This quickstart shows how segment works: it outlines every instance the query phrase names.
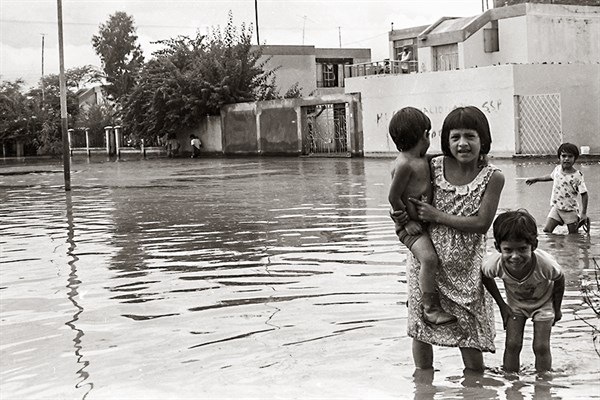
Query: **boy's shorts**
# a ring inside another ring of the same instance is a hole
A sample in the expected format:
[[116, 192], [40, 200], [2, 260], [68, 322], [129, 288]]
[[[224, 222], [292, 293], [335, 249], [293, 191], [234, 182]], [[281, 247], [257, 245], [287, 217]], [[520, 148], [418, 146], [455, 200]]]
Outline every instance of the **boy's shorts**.
[[519, 307], [511, 306], [512, 311], [515, 315], [520, 316], [527, 318], [531, 318], [535, 322], [554, 320], [555, 315], [552, 298], [545, 303], [540, 307], [533, 309], [528, 308], [524, 307]]
[[412, 235], [408, 234], [408, 233], [404, 227], [401, 227], [403, 228], [397, 230], [396, 233], [401, 243], [403, 243], [410, 251], [412, 247], [416, 242], [418, 242], [416, 241], [427, 234], [424, 232], [418, 235]]
[[572, 210], [570, 211], [560, 210], [555, 207], [557, 206], [553, 206], [549, 213], [547, 217], [559, 222], [561, 226], [564, 224], [568, 225], [577, 223], [579, 221], [579, 217], [576, 210]]

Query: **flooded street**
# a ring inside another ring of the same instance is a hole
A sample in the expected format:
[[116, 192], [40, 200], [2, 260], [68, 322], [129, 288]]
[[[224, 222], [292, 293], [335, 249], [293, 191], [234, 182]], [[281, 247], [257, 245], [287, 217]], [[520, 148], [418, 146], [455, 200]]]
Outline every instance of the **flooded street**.
[[399, 243], [388, 215], [389, 159], [255, 158], [113, 160], [98, 157], [89, 162], [84, 157], [72, 160], [72, 192], [64, 193], [62, 164], [58, 161], [0, 164], [0, 399], [7, 399], [335, 399], [600, 399], [600, 359], [593, 343], [600, 327], [598, 316], [584, 302], [580, 285], [594, 277], [595, 266], [600, 260], [600, 162], [577, 164], [584, 174], [590, 195], [591, 234], [566, 235], [564, 226], [551, 235], [541, 233], [549, 207], [551, 181], [526, 187], [523, 177], [548, 174], [555, 165], [541, 161], [492, 160], [507, 176], [499, 210], [525, 207], [536, 217], [540, 231], [540, 247], [554, 254], [563, 267], [567, 285], [563, 306], [563, 319], [552, 329], [553, 374], [539, 378], [534, 372], [531, 321], [526, 326], [521, 376], [505, 376], [500, 369], [505, 337], [499, 312], [496, 306], [496, 354], [484, 354], [488, 369], [482, 376], [464, 373], [458, 349], [435, 348], [435, 376], [414, 376], [410, 339], [406, 335], [406, 248]]

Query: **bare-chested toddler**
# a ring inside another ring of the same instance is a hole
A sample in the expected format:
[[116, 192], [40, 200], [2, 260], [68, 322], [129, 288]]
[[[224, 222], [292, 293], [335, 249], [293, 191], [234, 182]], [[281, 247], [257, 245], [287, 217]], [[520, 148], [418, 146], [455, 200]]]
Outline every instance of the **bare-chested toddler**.
[[392, 207], [392, 215], [398, 211], [405, 211], [410, 219], [402, 226], [397, 226], [396, 232], [401, 242], [409, 249], [420, 264], [419, 279], [419, 286], [422, 292], [424, 321], [432, 325], [445, 325], [457, 322], [457, 317], [444, 311], [440, 303], [439, 294], [435, 286], [435, 276], [439, 267], [437, 254], [424, 225], [419, 219], [416, 208], [409, 198], [414, 198], [422, 201], [431, 202], [432, 198], [432, 189], [429, 163], [426, 153], [430, 145], [430, 138], [431, 120], [421, 111], [412, 107], [405, 107], [398, 111], [392, 118], [389, 125], [389, 133], [400, 153], [396, 159], [392, 171], [392, 181], [389, 193], [389, 201]]

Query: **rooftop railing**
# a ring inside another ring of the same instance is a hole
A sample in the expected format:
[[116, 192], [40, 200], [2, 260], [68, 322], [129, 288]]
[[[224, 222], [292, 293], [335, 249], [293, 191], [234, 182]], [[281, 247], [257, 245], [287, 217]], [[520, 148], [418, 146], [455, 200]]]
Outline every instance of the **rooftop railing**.
[[355, 64], [345, 66], [345, 78], [364, 76], [387, 74], [391, 74], [414, 73], [418, 72], [418, 61], [407, 61], [386, 60], [382, 61], [379, 61]]

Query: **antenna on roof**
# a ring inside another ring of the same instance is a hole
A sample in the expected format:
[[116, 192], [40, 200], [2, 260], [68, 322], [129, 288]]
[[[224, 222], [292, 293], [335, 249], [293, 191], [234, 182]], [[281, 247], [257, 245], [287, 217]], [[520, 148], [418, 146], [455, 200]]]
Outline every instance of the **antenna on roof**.
[[303, 22], [302, 39], [302, 45], [306, 44], [305, 43], [304, 41], [305, 37], [305, 28], [307, 16], [305, 15], [303, 16], [304, 22]]

